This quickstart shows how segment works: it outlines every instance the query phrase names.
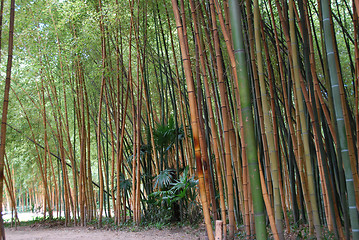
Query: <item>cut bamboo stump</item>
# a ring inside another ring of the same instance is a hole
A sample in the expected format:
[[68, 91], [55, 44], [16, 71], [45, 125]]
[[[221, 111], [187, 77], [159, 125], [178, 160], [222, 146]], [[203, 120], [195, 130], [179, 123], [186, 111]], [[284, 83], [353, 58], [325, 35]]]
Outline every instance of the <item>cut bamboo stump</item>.
[[221, 220], [216, 220], [215, 229], [215, 240], [222, 240], [223, 232], [223, 221]]

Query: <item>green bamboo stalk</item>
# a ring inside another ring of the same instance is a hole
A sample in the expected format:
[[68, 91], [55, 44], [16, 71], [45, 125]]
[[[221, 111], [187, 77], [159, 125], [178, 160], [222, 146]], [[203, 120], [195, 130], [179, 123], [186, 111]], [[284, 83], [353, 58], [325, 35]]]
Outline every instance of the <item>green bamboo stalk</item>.
[[336, 120], [338, 128], [337, 127], [338, 133], [338, 148], [340, 152], [336, 153], [341, 155], [344, 167], [346, 182], [348, 200], [350, 220], [352, 229], [352, 235], [353, 239], [359, 239], [359, 219], [358, 212], [356, 206], [356, 202], [355, 195], [353, 178], [350, 161], [344, 120], [341, 99], [339, 89], [338, 75], [336, 63], [334, 54], [333, 35], [331, 30], [330, 21], [330, 6], [328, 0], [321, 0], [322, 9], [323, 23], [324, 38], [326, 50], [327, 59], [329, 68], [329, 74], [333, 98], [334, 108], [334, 113]]
[[282, 209], [279, 188], [278, 171], [278, 162], [274, 144], [273, 128], [272, 123], [270, 118], [271, 112], [270, 108], [268, 105], [268, 100], [265, 82], [264, 77], [264, 71], [262, 54], [261, 47], [260, 19], [259, 5], [258, 0], [254, 0], [253, 9], [254, 7], [254, 25], [255, 39], [258, 70], [258, 74], [260, 85], [260, 89], [261, 101], [264, 113], [264, 127], [267, 140], [271, 170], [272, 180], [273, 186], [274, 202], [275, 220], [278, 233], [280, 239], [283, 240], [284, 239], [283, 228], [283, 224]]
[[239, 7], [239, 2], [234, 0], [229, 1], [230, 8], [230, 15], [232, 30], [232, 37], [237, 69], [240, 95], [240, 99], [242, 107], [242, 116], [244, 128], [244, 137], [247, 141], [246, 154], [247, 154], [250, 182], [253, 204], [257, 239], [267, 239], [266, 223], [265, 219], [263, 195], [262, 194], [257, 155], [256, 138], [254, 132], [254, 122], [251, 104], [250, 87], [250, 82], [248, 76], [247, 64], [244, 47], [243, 35]]

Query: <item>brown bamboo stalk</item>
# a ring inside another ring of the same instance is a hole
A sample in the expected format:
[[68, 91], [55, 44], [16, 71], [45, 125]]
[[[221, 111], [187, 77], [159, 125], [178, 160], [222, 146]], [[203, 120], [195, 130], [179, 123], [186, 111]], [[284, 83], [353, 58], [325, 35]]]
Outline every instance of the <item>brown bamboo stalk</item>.
[[[204, 126], [204, 121], [203, 123], [201, 104], [199, 106], [199, 117], [198, 121], [200, 126], [200, 133], [199, 131], [201, 149], [203, 161], [205, 177], [206, 187], [208, 184], [209, 198], [207, 199], [211, 199], [211, 203], [213, 211], [214, 220], [217, 220], [217, 214], [215, 197], [214, 190], [214, 186], [212, 180], [212, 174], [210, 171], [208, 156], [206, 149], [207, 149], [207, 144], [205, 139]], [[196, 39], [200, 60], [200, 72], [201, 72], [206, 86], [208, 86], [208, 81], [205, 63], [206, 62], [204, 56], [205, 55], [204, 48], [202, 44], [202, 40], [200, 37], [199, 29], [197, 23], [197, 19], [194, 2], [190, 0], [190, 6], [192, 14], [192, 17]], [[207, 87], [206, 88], [206, 94], [207, 104], [210, 113], [209, 114], [213, 116], [213, 111], [210, 100], [208, 99], [209, 95]], [[214, 121], [210, 123], [212, 130], [216, 128]], [[200, 89], [200, 80], [197, 83], [197, 88]], [[199, 93], [199, 102], [202, 102], [200, 98], [203, 94]]]
[[[228, 238], [233, 240], [235, 227], [234, 208], [234, 198], [233, 194], [234, 188], [233, 183], [231, 154], [230, 145], [230, 137], [229, 130], [230, 122], [228, 111], [228, 107], [226, 99], [228, 98], [227, 95], [226, 88], [223, 76], [224, 72], [222, 65], [222, 60], [219, 39], [217, 32], [218, 31], [214, 31], [214, 43], [216, 56], [217, 70], [217, 75], [219, 87], [221, 102], [221, 112], [223, 121], [224, 143], [224, 157], [226, 164], [226, 173], [227, 191], [228, 199], [227, 197], [228, 210], [229, 222], [228, 227], [229, 233]], [[216, 2], [214, 2], [218, 13], [219, 9], [217, 7]]]
[[[11, 0], [10, 13], [9, 35], [8, 54], [7, 68], [6, 73], [5, 86], [3, 102], [2, 115], [1, 131], [0, 144], [0, 213], [2, 210], [3, 201], [3, 197], [4, 167], [5, 163], [4, 162], [5, 151], [6, 137], [6, 128], [8, 108], [9, 97], [11, 78], [12, 59], [13, 55], [13, 38], [14, 30], [15, 8], [15, 0]], [[0, 217], [0, 239], [5, 239], [5, 233], [3, 223], [2, 214]], [[2, 11], [1, 13], [1, 20], [2, 18]], [[2, 29], [2, 24], [1, 27]]]
[[[49, 152], [47, 134], [47, 125], [46, 108], [45, 103], [44, 88], [42, 85], [41, 90], [39, 93], [40, 102], [42, 102], [42, 107], [41, 112], [43, 117], [44, 135], [44, 145], [45, 143], [44, 154], [43, 158], [44, 160], [44, 178], [46, 182], [44, 185], [47, 188], [47, 166]], [[45, 195], [45, 208], [46, 208], [46, 205], [48, 207], [49, 215], [50, 219], [51, 218], [53, 217], [51, 203], [50, 204], [51, 201]], [[45, 210], [44, 213], [44, 218], [46, 218], [46, 209]], [[48, 189], [47, 189], [45, 191], [46, 194], [48, 191]], [[43, 86], [43, 81], [42, 84]]]
[[[120, 183], [120, 173], [122, 172], [121, 169], [123, 158], [124, 138], [124, 134], [126, 119], [126, 115], [128, 103], [129, 89], [129, 85], [128, 83], [126, 93], [124, 109], [123, 107], [122, 111], [121, 130], [121, 135], [120, 133], [121, 138], [120, 143], [118, 146], [117, 163], [117, 189], [118, 187], [117, 194], [117, 209], [120, 209], [121, 207], [120, 194], [120, 187], [119, 189]], [[121, 212], [119, 210], [118, 213], [118, 217], [117, 215], [118, 220], [118, 224], [120, 224], [121, 215], [120, 217]], [[126, 204], [124, 200], [123, 204]], [[119, 139], [119, 134], [118, 137]]]
[[[223, 193], [224, 189], [222, 180], [221, 161], [222, 161], [221, 154], [219, 148], [219, 143], [217, 127], [215, 122], [211, 99], [210, 88], [207, 78], [204, 78], [205, 89], [207, 98], [206, 98], [209, 111], [209, 116], [211, 125], [212, 133], [212, 138], [214, 146], [213, 145], [216, 163], [216, 169], [218, 180], [220, 198], [221, 216], [223, 221], [226, 221], [226, 217], [224, 197]], [[215, 9], [213, 1], [210, 1], [210, 6], [212, 26], [213, 35], [214, 39], [218, 39], [217, 25], [215, 15]], [[224, 237], [226, 238], [227, 234], [227, 225], [224, 223], [223, 228]]]
[[[275, 219], [273, 213], [273, 209], [271, 205], [268, 193], [265, 185], [265, 181], [263, 172], [262, 167], [260, 162], [258, 163], [259, 167], [261, 184], [262, 188], [263, 196], [266, 208], [268, 213], [268, 217], [270, 222], [271, 229], [272, 231], [273, 237], [275, 240], [279, 240], [280, 238], [278, 234], [277, 228], [276, 226]], [[260, 159], [260, 158], [258, 155], [258, 159]], [[259, 155], [259, 153], [257, 154]]]

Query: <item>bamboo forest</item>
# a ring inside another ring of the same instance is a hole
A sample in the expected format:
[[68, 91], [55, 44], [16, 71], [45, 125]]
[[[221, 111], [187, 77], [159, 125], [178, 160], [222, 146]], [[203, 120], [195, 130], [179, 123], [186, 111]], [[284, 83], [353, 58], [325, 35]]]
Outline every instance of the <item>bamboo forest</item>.
[[42, 221], [59, 221], [65, 228], [94, 226], [97, 230], [110, 225], [114, 229], [127, 226], [202, 226], [205, 239], [353, 239], [359, 239], [359, 35], [359, 0], [63, 0], [0, 0], [0, 84], [2, 109], [0, 157], [0, 239], [4, 239], [12, 228], [24, 224], [18, 217], [23, 212], [40, 212]]

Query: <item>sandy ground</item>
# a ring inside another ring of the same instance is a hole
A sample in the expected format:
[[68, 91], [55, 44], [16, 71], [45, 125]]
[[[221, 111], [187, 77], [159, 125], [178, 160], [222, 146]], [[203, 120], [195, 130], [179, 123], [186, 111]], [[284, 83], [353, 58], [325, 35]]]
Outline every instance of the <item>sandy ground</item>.
[[118, 230], [102, 230], [83, 227], [58, 227], [54, 228], [32, 227], [18, 227], [18, 229], [10, 228], [5, 228], [6, 239], [9, 240], [31, 240], [57, 240], [61, 239], [88, 240], [122, 239], [125, 240], [141, 240], [139, 239], [149, 240], [206, 240], [204, 229], [200, 229], [194, 230], [190, 228], [179, 228], [158, 230], [158, 229], [143, 230], [135, 232], [134, 231]]

